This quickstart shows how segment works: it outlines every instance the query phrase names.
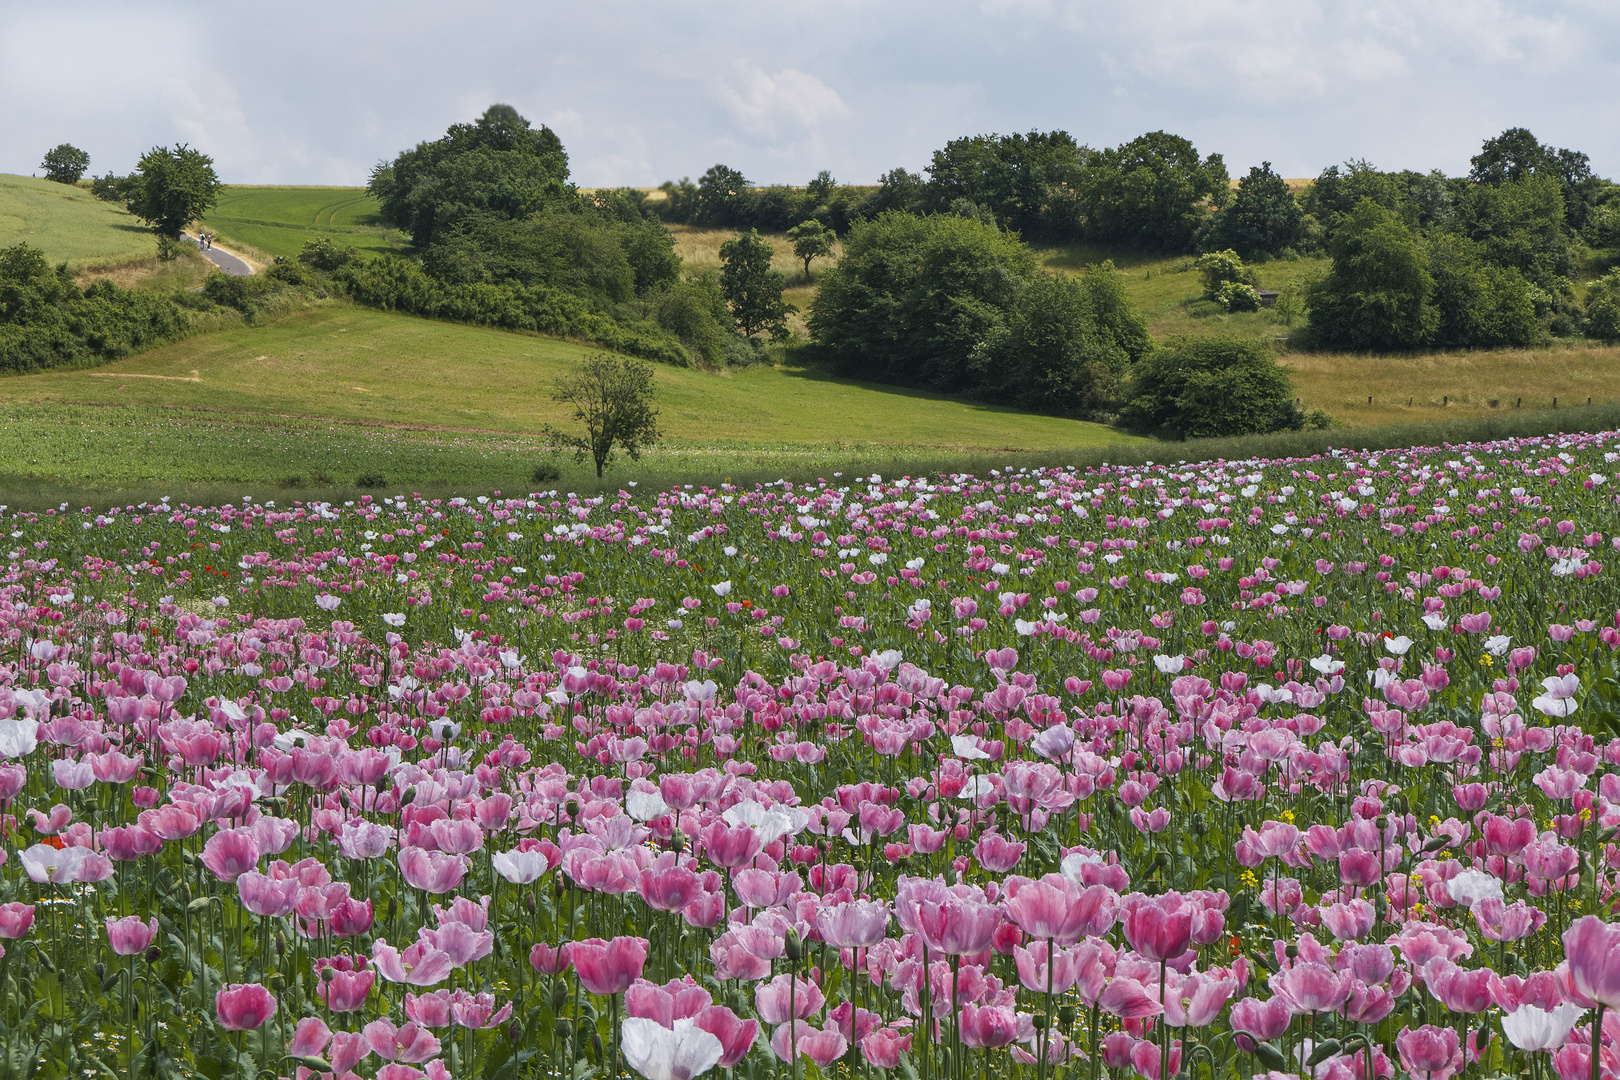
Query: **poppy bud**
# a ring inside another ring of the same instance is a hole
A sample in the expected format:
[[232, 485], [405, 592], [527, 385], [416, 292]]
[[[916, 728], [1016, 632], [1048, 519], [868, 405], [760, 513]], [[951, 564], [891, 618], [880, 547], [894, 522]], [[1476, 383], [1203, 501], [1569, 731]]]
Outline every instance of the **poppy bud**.
[[802, 943], [795, 927], [789, 927], [786, 932], [784, 940], [784, 953], [792, 963], [797, 963], [802, 955]]
[[550, 993], [551, 1008], [554, 1014], [559, 1014], [567, 1003], [568, 993], [566, 984], [560, 980], [553, 980]]
[[1269, 1071], [1281, 1071], [1287, 1068], [1287, 1059], [1276, 1046], [1268, 1042], [1257, 1043], [1254, 1054]]

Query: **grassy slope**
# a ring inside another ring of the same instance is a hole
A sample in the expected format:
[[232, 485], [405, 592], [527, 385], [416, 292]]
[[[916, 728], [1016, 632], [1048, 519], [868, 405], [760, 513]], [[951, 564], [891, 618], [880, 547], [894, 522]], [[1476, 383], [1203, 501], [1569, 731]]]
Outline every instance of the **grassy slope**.
[[377, 202], [361, 188], [252, 186], [230, 185], [223, 189], [218, 203], [200, 224], [202, 228], [218, 234], [225, 242], [243, 245], [267, 256], [295, 257], [307, 241], [325, 237], [335, 244], [372, 254], [401, 249], [408, 243], [403, 233], [382, 226], [377, 217]]
[[0, 173], [0, 248], [25, 242], [44, 251], [51, 263], [67, 262], [74, 269], [109, 266], [152, 258], [156, 249], [152, 234], [142, 223], [120, 207], [94, 198], [88, 190], [33, 178]]
[[[91, 371], [54, 372], [0, 380], [0, 402], [68, 402], [175, 407], [516, 433], [534, 432], [543, 422], [566, 423], [565, 408], [550, 398], [553, 379], [590, 351], [584, 346], [528, 335], [506, 333], [341, 305], [301, 312], [264, 327], [243, 327], [200, 336]], [[660, 367], [655, 372], [663, 425], [670, 437], [690, 442], [833, 443], [972, 449], [1051, 449], [1108, 442], [1113, 434], [1102, 426], [945, 399], [934, 395], [828, 377], [816, 370], [761, 367], [720, 374]]]
[[[573, 427], [563, 407], [549, 398], [553, 379], [590, 350], [581, 345], [333, 304], [289, 316], [267, 326], [241, 327], [203, 335], [90, 371], [57, 372], [0, 379], [0, 499], [24, 476], [91, 486], [176, 480], [265, 482], [320, 471], [342, 481], [370, 468], [402, 483], [517, 484], [526, 480], [542, 448], [537, 434], [544, 423]], [[915, 392], [830, 378], [815, 369], [763, 367], [719, 374], [659, 367], [656, 372], [661, 423], [670, 442], [623, 476], [736, 473], [751, 470], [839, 469], [860, 462], [915, 461], [1023, 451], [1049, 453], [1132, 441], [1100, 425], [1029, 415]], [[570, 465], [574, 483], [587, 478]]]

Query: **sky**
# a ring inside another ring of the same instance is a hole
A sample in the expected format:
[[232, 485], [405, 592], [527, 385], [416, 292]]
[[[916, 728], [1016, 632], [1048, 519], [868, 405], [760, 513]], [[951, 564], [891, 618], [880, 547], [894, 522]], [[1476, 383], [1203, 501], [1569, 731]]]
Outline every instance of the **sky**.
[[977, 3], [900, 0], [524, 0], [325, 0], [42, 2], [0, 0], [0, 172], [32, 173], [47, 149], [66, 141], [90, 152], [93, 171], [126, 173], [152, 145], [186, 142], [210, 154], [226, 183], [363, 185], [372, 166], [500, 101], [556, 131], [570, 154], [573, 179], [582, 186], [651, 186], [727, 163], [756, 183], [803, 183], [824, 168], [844, 183], [873, 183], [892, 167], [922, 171], [934, 150], [960, 135], [1062, 128], [1090, 146], [1111, 146], [1160, 128], [1189, 138], [1202, 153], [1221, 152], [1234, 177], [1266, 160], [1283, 176], [1307, 177], [1344, 160], [1462, 175], [1483, 141], [1509, 127], [1529, 127], [1543, 142], [1588, 152], [1597, 174], [1620, 179], [1620, 128], [1613, 104], [1620, 73], [1620, 4], [1610, 0], [983, 0]]

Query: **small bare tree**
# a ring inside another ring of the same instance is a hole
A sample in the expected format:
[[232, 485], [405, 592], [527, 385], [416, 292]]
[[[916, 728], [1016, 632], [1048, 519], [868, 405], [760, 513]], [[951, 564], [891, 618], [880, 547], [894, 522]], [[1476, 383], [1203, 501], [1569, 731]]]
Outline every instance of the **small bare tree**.
[[596, 353], [586, 359], [575, 373], [557, 379], [553, 399], [574, 406], [574, 419], [585, 424], [584, 435], [559, 432], [546, 425], [545, 434], [557, 444], [574, 449], [576, 461], [584, 461], [588, 454], [594, 461], [599, 479], [618, 448], [634, 460], [658, 441], [657, 411], [653, 406], [653, 366], [647, 362], [609, 353]]

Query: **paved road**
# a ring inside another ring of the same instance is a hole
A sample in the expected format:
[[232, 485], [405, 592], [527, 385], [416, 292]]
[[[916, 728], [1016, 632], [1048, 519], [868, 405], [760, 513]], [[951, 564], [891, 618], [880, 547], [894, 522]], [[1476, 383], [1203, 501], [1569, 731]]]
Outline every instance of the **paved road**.
[[[228, 275], [237, 276], [249, 276], [253, 272], [250, 266], [239, 258], [220, 249], [198, 245], [202, 255]], [[194, 244], [198, 244], [197, 239], [190, 235], [185, 235], [185, 240]]]

